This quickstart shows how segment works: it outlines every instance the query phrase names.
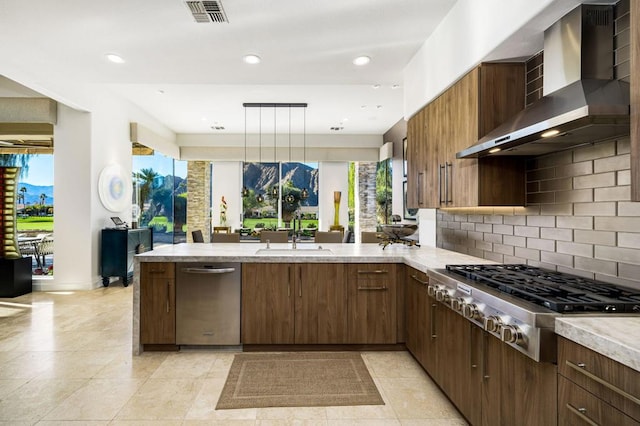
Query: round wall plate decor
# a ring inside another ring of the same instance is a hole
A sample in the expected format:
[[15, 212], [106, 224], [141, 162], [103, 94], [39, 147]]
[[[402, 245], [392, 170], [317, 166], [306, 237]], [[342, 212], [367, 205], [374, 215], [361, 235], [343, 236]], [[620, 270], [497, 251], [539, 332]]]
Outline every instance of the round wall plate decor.
[[129, 205], [131, 201], [131, 185], [126, 175], [120, 166], [113, 164], [105, 167], [99, 175], [98, 190], [100, 199], [105, 208], [113, 212], [120, 212], [126, 209]]

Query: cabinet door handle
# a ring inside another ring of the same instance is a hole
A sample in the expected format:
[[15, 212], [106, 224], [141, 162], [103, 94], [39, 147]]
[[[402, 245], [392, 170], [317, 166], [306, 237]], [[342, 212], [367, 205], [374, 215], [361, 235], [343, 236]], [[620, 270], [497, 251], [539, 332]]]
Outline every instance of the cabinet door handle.
[[149, 274], [163, 274], [165, 273], [165, 269], [163, 269], [157, 270], [153, 269], [146, 272]]
[[431, 318], [430, 319], [431, 331], [430, 329], [432, 339], [437, 338], [437, 336], [435, 328], [436, 314], [435, 310], [437, 309], [437, 304], [433, 303], [431, 306], [432, 308], [430, 314]]
[[423, 285], [427, 285], [429, 284], [428, 281], [425, 281], [421, 280], [414, 274], [415, 275], [411, 275], [410, 277], [419, 283]]
[[599, 426], [597, 422], [592, 421], [589, 417], [586, 416], [586, 412], [587, 412], [586, 408], [576, 408], [569, 403], [566, 404], [567, 409], [568, 409], [582, 420], [588, 424], [592, 426]]
[[299, 297], [302, 297], [302, 269], [300, 268], [298, 268], [299, 284], [298, 282], [299, 290]]
[[287, 292], [287, 296], [290, 297], [291, 295], [291, 266], [288, 266], [288, 279]]
[[488, 333], [484, 332], [483, 334], [482, 343], [482, 357], [481, 361], [482, 365], [482, 371], [481, 373], [483, 380], [487, 380], [491, 377], [490, 376], [487, 372], [488, 369], [487, 364], [487, 358], [488, 358], [487, 354], [488, 340], [489, 336]]
[[571, 361], [566, 360], [566, 365], [572, 369], [586, 376], [590, 379], [595, 381], [600, 384], [606, 387], [612, 391], [625, 398], [640, 406], [640, 399], [634, 396], [612, 384], [597, 376], [589, 371], [585, 369], [585, 364], [581, 363], [576, 364]]
[[364, 287], [360, 286], [356, 289], [359, 291], [384, 291], [388, 290], [388, 287], [384, 286], [374, 287]]
[[452, 163], [446, 162], [444, 168], [445, 166], [445, 204], [453, 203], [451, 198], [450, 200], [450, 196], [452, 192], [452, 189], [450, 192], [450, 187], [452, 183], [452, 176], [450, 170], [452, 170]]
[[438, 196], [439, 204], [443, 204], [444, 201], [442, 197], [442, 192], [443, 194], [442, 187], [442, 172], [445, 166], [439, 163], [438, 168]]
[[424, 173], [423, 172], [419, 172], [417, 176], [417, 186], [416, 190], [418, 206], [423, 204], [422, 193], [422, 186]]
[[170, 311], [170, 285], [169, 281], [166, 281], [167, 294], [166, 301], [166, 312], [169, 313]]
[[386, 270], [358, 270], [357, 274], [385, 274], [389, 272]]

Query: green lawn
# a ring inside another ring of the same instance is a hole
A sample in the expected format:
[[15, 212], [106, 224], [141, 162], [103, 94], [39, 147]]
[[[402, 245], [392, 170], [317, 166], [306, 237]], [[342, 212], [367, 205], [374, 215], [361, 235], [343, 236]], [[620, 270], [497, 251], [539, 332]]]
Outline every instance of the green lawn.
[[18, 232], [36, 231], [40, 231], [53, 232], [54, 222], [53, 217], [49, 216], [44, 216], [40, 217], [36, 216], [32, 216], [25, 218], [17, 217], [17, 228]]

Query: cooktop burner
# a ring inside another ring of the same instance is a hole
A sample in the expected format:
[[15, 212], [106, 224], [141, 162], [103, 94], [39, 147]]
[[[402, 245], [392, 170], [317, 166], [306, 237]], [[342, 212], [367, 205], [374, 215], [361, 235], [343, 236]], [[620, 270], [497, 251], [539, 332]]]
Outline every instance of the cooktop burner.
[[520, 264], [509, 265], [446, 265], [447, 270], [496, 289], [500, 291], [562, 313], [581, 312], [634, 313], [640, 313], [640, 291], [616, 285], [568, 274]]

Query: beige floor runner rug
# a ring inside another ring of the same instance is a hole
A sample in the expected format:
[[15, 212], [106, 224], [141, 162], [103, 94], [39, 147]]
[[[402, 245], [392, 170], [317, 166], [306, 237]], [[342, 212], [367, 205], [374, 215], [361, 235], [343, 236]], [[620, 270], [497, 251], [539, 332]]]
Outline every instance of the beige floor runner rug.
[[324, 352], [299, 352], [297, 353], [256, 353], [235, 355], [225, 384], [215, 409], [279, 407], [343, 406], [348, 405], [385, 405], [359, 353], [355, 352], [328, 353]]

